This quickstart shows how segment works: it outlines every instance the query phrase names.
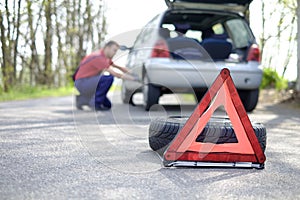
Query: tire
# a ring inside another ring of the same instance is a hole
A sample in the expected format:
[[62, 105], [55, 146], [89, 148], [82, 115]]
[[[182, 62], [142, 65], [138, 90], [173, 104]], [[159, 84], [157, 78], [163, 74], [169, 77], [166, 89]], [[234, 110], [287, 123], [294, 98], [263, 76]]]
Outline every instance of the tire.
[[133, 99], [132, 101], [133, 96], [133, 92], [130, 91], [126, 89], [125, 83], [123, 80], [121, 88], [121, 95], [122, 101], [124, 104], [128, 104], [132, 103]]
[[195, 94], [194, 93], [195, 101], [199, 103], [206, 93], [207, 89], [205, 90], [194, 90], [194, 92]]
[[156, 104], [158, 104], [160, 95], [161, 95], [161, 92], [159, 87], [149, 82], [149, 80], [147, 76], [145, 74], [144, 79], [143, 93], [144, 101], [144, 107], [146, 111], [149, 111], [152, 106]]
[[[150, 123], [149, 132], [149, 144], [153, 151], [157, 151], [163, 153], [180, 130], [181, 130], [188, 118], [186, 117], [171, 117], [165, 119], [159, 118], [154, 120]], [[204, 143], [208, 142], [217, 144], [230, 143], [236, 143], [238, 142], [232, 126], [229, 119], [225, 118], [211, 118], [207, 125], [204, 128], [201, 134], [197, 137], [196, 142], [204, 142]], [[262, 124], [258, 123], [252, 123], [253, 128], [261, 147], [264, 153], [266, 147], [266, 128]]]
[[256, 107], [258, 102], [259, 96], [259, 89], [256, 89], [252, 90], [239, 90], [238, 92], [245, 109], [248, 112], [252, 112]]

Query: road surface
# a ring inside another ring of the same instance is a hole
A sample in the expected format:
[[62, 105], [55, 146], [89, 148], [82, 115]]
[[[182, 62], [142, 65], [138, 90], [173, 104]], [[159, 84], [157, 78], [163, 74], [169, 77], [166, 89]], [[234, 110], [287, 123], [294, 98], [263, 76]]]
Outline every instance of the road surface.
[[0, 199], [7, 199], [174, 199], [300, 199], [300, 109], [282, 104], [259, 104], [257, 109], [249, 115], [251, 120], [264, 123], [267, 129], [267, 137], [266, 161], [264, 170], [248, 169], [204, 168], [164, 168], [160, 159], [155, 152], [151, 151], [148, 142], [148, 125], [154, 118], [172, 115], [190, 115], [195, 107], [195, 102], [185, 102], [173, 96], [167, 96], [162, 99], [163, 106], [157, 106], [149, 112], [145, 112], [140, 104], [140, 98], [137, 94], [138, 105], [134, 107], [122, 104], [118, 92], [109, 95], [114, 105], [113, 110], [106, 112], [78, 111], [73, 108], [73, 97], [48, 98], [0, 103]]

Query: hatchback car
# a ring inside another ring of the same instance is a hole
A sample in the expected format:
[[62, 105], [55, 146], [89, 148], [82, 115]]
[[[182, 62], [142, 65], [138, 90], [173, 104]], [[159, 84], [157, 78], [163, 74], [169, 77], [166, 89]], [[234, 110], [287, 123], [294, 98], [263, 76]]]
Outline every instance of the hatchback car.
[[137, 37], [133, 47], [129, 48], [129, 52], [126, 66], [139, 76], [143, 83], [128, 81], [122, 81], [122, 99], [124, 103], [131, 103], [133, 94], [139, 92], [143, 92], [145, 109], [148, 110], [155, 104], [159, 104], [159, 99], [163, 94], [172, 93], [193, 93], [199, 102], [209, 87], [223, 68], [227, 68], [231, 71], [231, 75], [246, 110], [251, 112], [257, 105], [259, 93], [259, 88], [262, 78], [262, 71], [260, 68], [260, 52], [254, 36], [247, 21], [242, 13], [247, 9], [252, 0], [165, 0], [168, 6], [167, 10], [153, 18], [141, 31]]

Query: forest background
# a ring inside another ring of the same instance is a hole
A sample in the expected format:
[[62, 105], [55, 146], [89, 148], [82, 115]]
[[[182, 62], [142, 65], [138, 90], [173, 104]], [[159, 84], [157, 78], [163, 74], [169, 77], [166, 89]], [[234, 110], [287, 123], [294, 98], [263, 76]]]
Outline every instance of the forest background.
[[[126, 16], [116, 10], [109, 9], [109, 5], [116, 4], [124, 4], [124, 1], [108, 0], [93, 1], [89, 0], [1, 0], [0, 5], [0, 25], [1, 29], [0, 36], [0, 97], [12, 93], [14, 97], [18, 92], [31, 94], [35, 91], [42, 93], [47, 90], [53, 91], [71, 91], [64, 88], [73, 88], [71, 77], [82, 57], [88, 53], [101, 47], [103, 43], [112, 33], [108, 32], [111, 22], [116, 26], [119, 19], [119, 26], [125, 25], [121, 18]], [[262, 66], [264, 70], [264, 78], [262, 87], [274, 87], [279, 90], [284, 90], [291, 86], [297, 94], [300, 89], [300, 66], [297, 51], [297, 41], [299, 10], [297, 0], [254, 0], [246, 15], [254, 32], [261, 49], [262, 61]], [[130, 2], [126, 1], [128, 4], [125, 13], [134, 13], [135, 8], [131, 6]], [[144, 5], [139, 9], [142, 12], [150, 7]], [[155, 10], [153, 16], [159, 12]], [[134, 24], [134, 19], [129, 22]], [[125, 30], [121, 28], [119, 33]], [[111, 19], [112, 14], [116, 16]]]

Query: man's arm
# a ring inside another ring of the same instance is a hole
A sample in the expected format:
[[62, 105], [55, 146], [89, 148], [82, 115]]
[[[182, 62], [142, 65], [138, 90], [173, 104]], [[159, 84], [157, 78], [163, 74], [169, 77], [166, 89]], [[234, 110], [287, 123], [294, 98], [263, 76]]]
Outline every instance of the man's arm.
[[119, 66], [113, 63], [112, 66], [118, 69], [124, 73], [130, 73], [129, 69], [128, 68]]
[[136, 79], [136, 78], [128, 74], [127, 73], [127, 72], [122, 73], [124, 74], [116, 72], [111, 65], [108, 69], [105, 70], [110, 73], [112, 75], [118, 78], [124, 79], [127, 80], [135, 81]]

